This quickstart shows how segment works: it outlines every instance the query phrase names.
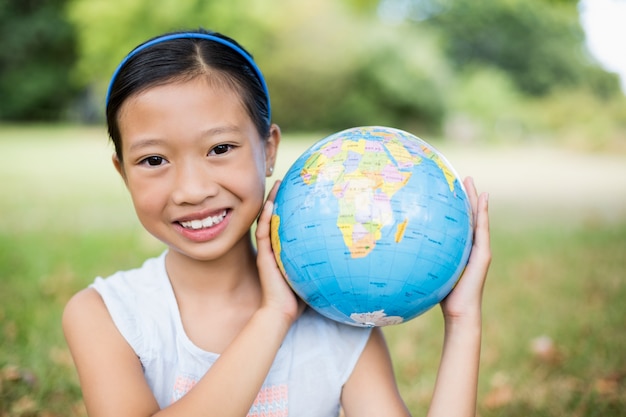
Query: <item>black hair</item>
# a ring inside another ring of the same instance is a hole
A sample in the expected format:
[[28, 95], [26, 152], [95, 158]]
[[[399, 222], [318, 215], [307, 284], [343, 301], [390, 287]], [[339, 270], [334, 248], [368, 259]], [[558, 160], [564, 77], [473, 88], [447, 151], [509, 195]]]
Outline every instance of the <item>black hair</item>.
[[[174, 32], [156, 37], [135, 48], [123, 62], [113, 77], [107, 97], [106, 116], [109, 135], [114, 145], [117, 158], [123, 161], [120, 130], [118, 123], [119, 111], [126, 99], [151, 87], [166, 84], [173, 81], [187, 81], [202, 75], [212, 75], [236, 89], [261, 138], [266, 139], [270, 134], [270, 119], [269, 97], [261, 74], [254, 65], [252, 55], [234, 40], [222, 34], [199, 29], [195, 31]], [[227, 44], [200, 37], [186, 36], [176, 37], [175, 34], [195, 34], [193, 33], [209, 35], [225, 40]], [[160, 38], [167, 38], [161, 42], [153, 42]], [[153, 44], [141, 49], [141, 47], [152, 42]], [[174, 35], [170, 40], [169, 35]]]

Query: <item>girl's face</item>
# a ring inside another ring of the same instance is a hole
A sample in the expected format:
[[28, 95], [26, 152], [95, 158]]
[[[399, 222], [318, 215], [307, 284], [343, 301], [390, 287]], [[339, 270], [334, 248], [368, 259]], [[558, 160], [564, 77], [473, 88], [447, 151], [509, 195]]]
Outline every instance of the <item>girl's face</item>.
[[277, 126], [272, 126], [270, 139], [262, 140], [236, 92], [226, 87], [214, 87], [202, 76], [190, 81], [176, 82], [154, 87], [129, 98], [120, 109], [119, 124], [121, 134], [123, 163], [114, 156], [114, 163], [129, 189], [139, 220], [148, 231], [175, 251], [197, 260], [216, 260], [237, 246], [249, 247], [249, 230], [264, 203], [265, 179], [271, 172], [281, 134]]

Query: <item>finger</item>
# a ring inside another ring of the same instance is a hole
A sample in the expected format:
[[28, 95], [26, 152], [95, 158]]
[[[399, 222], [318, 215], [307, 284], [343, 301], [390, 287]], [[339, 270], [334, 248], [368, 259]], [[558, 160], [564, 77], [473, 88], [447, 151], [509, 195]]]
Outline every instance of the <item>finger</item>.
[[474, 241], [472, 251], [470, 258], [470, 263], [474, 264], [485, 273], [488, 268], [491, 261], [490, 234], [490, 229], [488, 213], [489, 193], [483, 193], [478, 197], [477, 207], [476, 224], [474, 234]]
[[257, 243], [258, 248], [260, 249], [260, 245], [269, 244], [270, 224], [274, 205], [272, 200], [268, 198], [264, 204], [258, 219], [257, 222], [257, 226], [255, 234], [256, 235]]
[[[268, 202], [272, 204], [272, 209], [273, 211], [273, 202], [277, 193], [279, 185], [280, 185], [280, 180], [276, 180], [274, 184], [270, 190], [268, 194], [265, 202], [261, 209], [261, 211], [257, 219], [257, 227], [260, 225], [261, 221], [261, 217], [265, 211], [268, 205]], [[271, 220], [271, 216], [270, 214], [270, 218]], [[258, 234], [257, 232], [257, 236], [258, 238]]]
[[273, 211], [274, 201], [276, 195], [280, 184], [280, 180], [276, 180], [269, 192], [266, 200], [264, 204], [257, 220], [257, 228], [256, 232], [257, 244], [259, 239], [260, 238], [269, 237], [271, 224], [270, 224]]
[[268, 194], [267, 200], [272, 202], [276, 199], [275, 198], [278, 191], [279, 185], [280, 187], [281, 182], [280, 180], [276, 180], [269, 193]]
[[479, 197], [477, 207], [476, 229], [475, 233], [476, 235], [476, 239], [479, 245], [489, 247], [490, 245], [490, 228], [488, 212], [489, 200], [489, 193], [482, 193]]
[[472, 225], [476, 226], [476, 219], [478, 207], [478, 196], [474, 181], [472, 177], [465, 177], [464, 183], [465, 189], [469, 199], [472, 212]]
[[477, 217], [472, 248], [469, 260], [460, 280], [451, 295], [457, 294], [455, 301], [459, 298], [459, 294], [472, 295], [476, 296], [475, 300], [481, 300], [482, 294], [491, 260], [491, 255], [489, 231], [488, 206], [488, 193], [483, 193], [477, 199]]

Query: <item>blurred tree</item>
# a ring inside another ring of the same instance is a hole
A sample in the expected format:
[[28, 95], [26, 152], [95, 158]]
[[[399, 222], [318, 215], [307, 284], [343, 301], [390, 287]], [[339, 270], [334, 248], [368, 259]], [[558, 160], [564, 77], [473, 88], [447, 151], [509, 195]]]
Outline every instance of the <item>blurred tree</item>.
[[231, 0], [227, 2], [199, 0], [70, 0], [68, 11], [69, 18], [78, 31], [80, 58], [74, 70], [74, 76], [80, 83], [90, 85], [93, 91], [92, 104], [102, 116], [104, 112], [104, 95], [110, 76], [122, 58], [134, 47], [147, 39], [165, 32], [202, 27], [206, 29], [218, 31], [235, 37], [246, 48], [255, 53], [255, 58], [266, 50], [271, 47], [271, 35], [267, 27], [273, 24], [264, 14], [268, 2], [264, 0]]
[[97, 84], [100, 91], [105, 87], [109, 77], [121, 59], [135, 46], [149, 38], [165, 32], [202, 27], [233, 35], [248, 48], [261, 42], [264, 25], [260, 8], [268, 1], [262, 0], [231, 0], [227, 2], [199, 0], [71, 0], [68, 15], [78, 31], [79, 37], [80, 58], [75, 75], [84, 82]]
[[0, 38], [2, 42], [0, 53], [0, 120], [23, 121], [55, 120], [62, 116], [78, 91], [77, 86], [71, 82], [70, 73], [77, 56], [73, 27], [66, 21], [64, 14], [65, 0], [0, 0]]
[[343, 0], [346, 4], [354, 10], [360, 13], [369, 13], [377, 8], [381, 0]]
[[276, 121], [286, 128], [294, 130], [327, 130], [363, 124], [379, 124], [435, 126], [439, 124], [445, 109], [444, 96], [448, 64], [435, 45], [435, 40], [418, 27], [388, 27], [375, 15], [360, 9], [354, 1], [319, 0], [314, 2], [283, 0], [278, 7], [272, 0], [232, 0], [228, 2], [199, 0], [72, 0], [69, 16], [79, 30], [81, 57], [77, 74], [83, 82], [95, 85], [98, 92], [98, 105], [103, 106], [104, 89], [111, 73], [122, 57], [139, 42], [165, 31], [203, 26], [233, 36], [254, 54], [268, 81], [270, 88]]
[[290, 18], [275, 20], [282, 22], [272, 30], [272, 48], [259, 57], [264, 60], [263, 67], [272, 90], [277, 121], [287, 128], [309, 130], [334, 130], [363, 124], [380, 124], [421, 130], [438, 128], [445, 113], [445, 92], [450, 76], [449, 66], [432, 37], [425, 31], [410, 25], [387, 25], [374, 15], [357, 15], [333, 1], [320, 1], [302, 11], [303, 4], [296, 0], [283, 2], [282, 10]]
[[423, 0], [417, 3], [438, 3], [446, 6], [428, 21], [441, 32], [444, 46], [449, 57], [458, 69], [479, 65], [493, 66], [507, 72], [521, 90], [531, 95], [541, 96], [556, 88], [586, 85], [600, 95], [619, 93], [619, 80], [617, 76], [603, 70], [589, 58], [584, 49], [584, 33], [579, 21], [576, 0], [548, 0], [529, 2], [522, 0], [485, 0], [478, 2], [470, 0], [443, 1], [439, 0]]

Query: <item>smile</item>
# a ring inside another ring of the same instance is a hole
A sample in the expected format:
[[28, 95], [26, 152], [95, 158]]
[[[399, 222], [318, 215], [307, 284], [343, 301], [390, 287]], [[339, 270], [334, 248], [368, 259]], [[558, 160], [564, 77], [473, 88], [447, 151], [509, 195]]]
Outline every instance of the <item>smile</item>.
[[195, 220], [180, 222], [181, 226], [187, 229], [200, 230], [198, 229], [208, 228], [213, 226], [222, 222], [226, 216], [227, 212], [225, 209], [220, 215], [214, 216], [210, 216], [200, 220]]

